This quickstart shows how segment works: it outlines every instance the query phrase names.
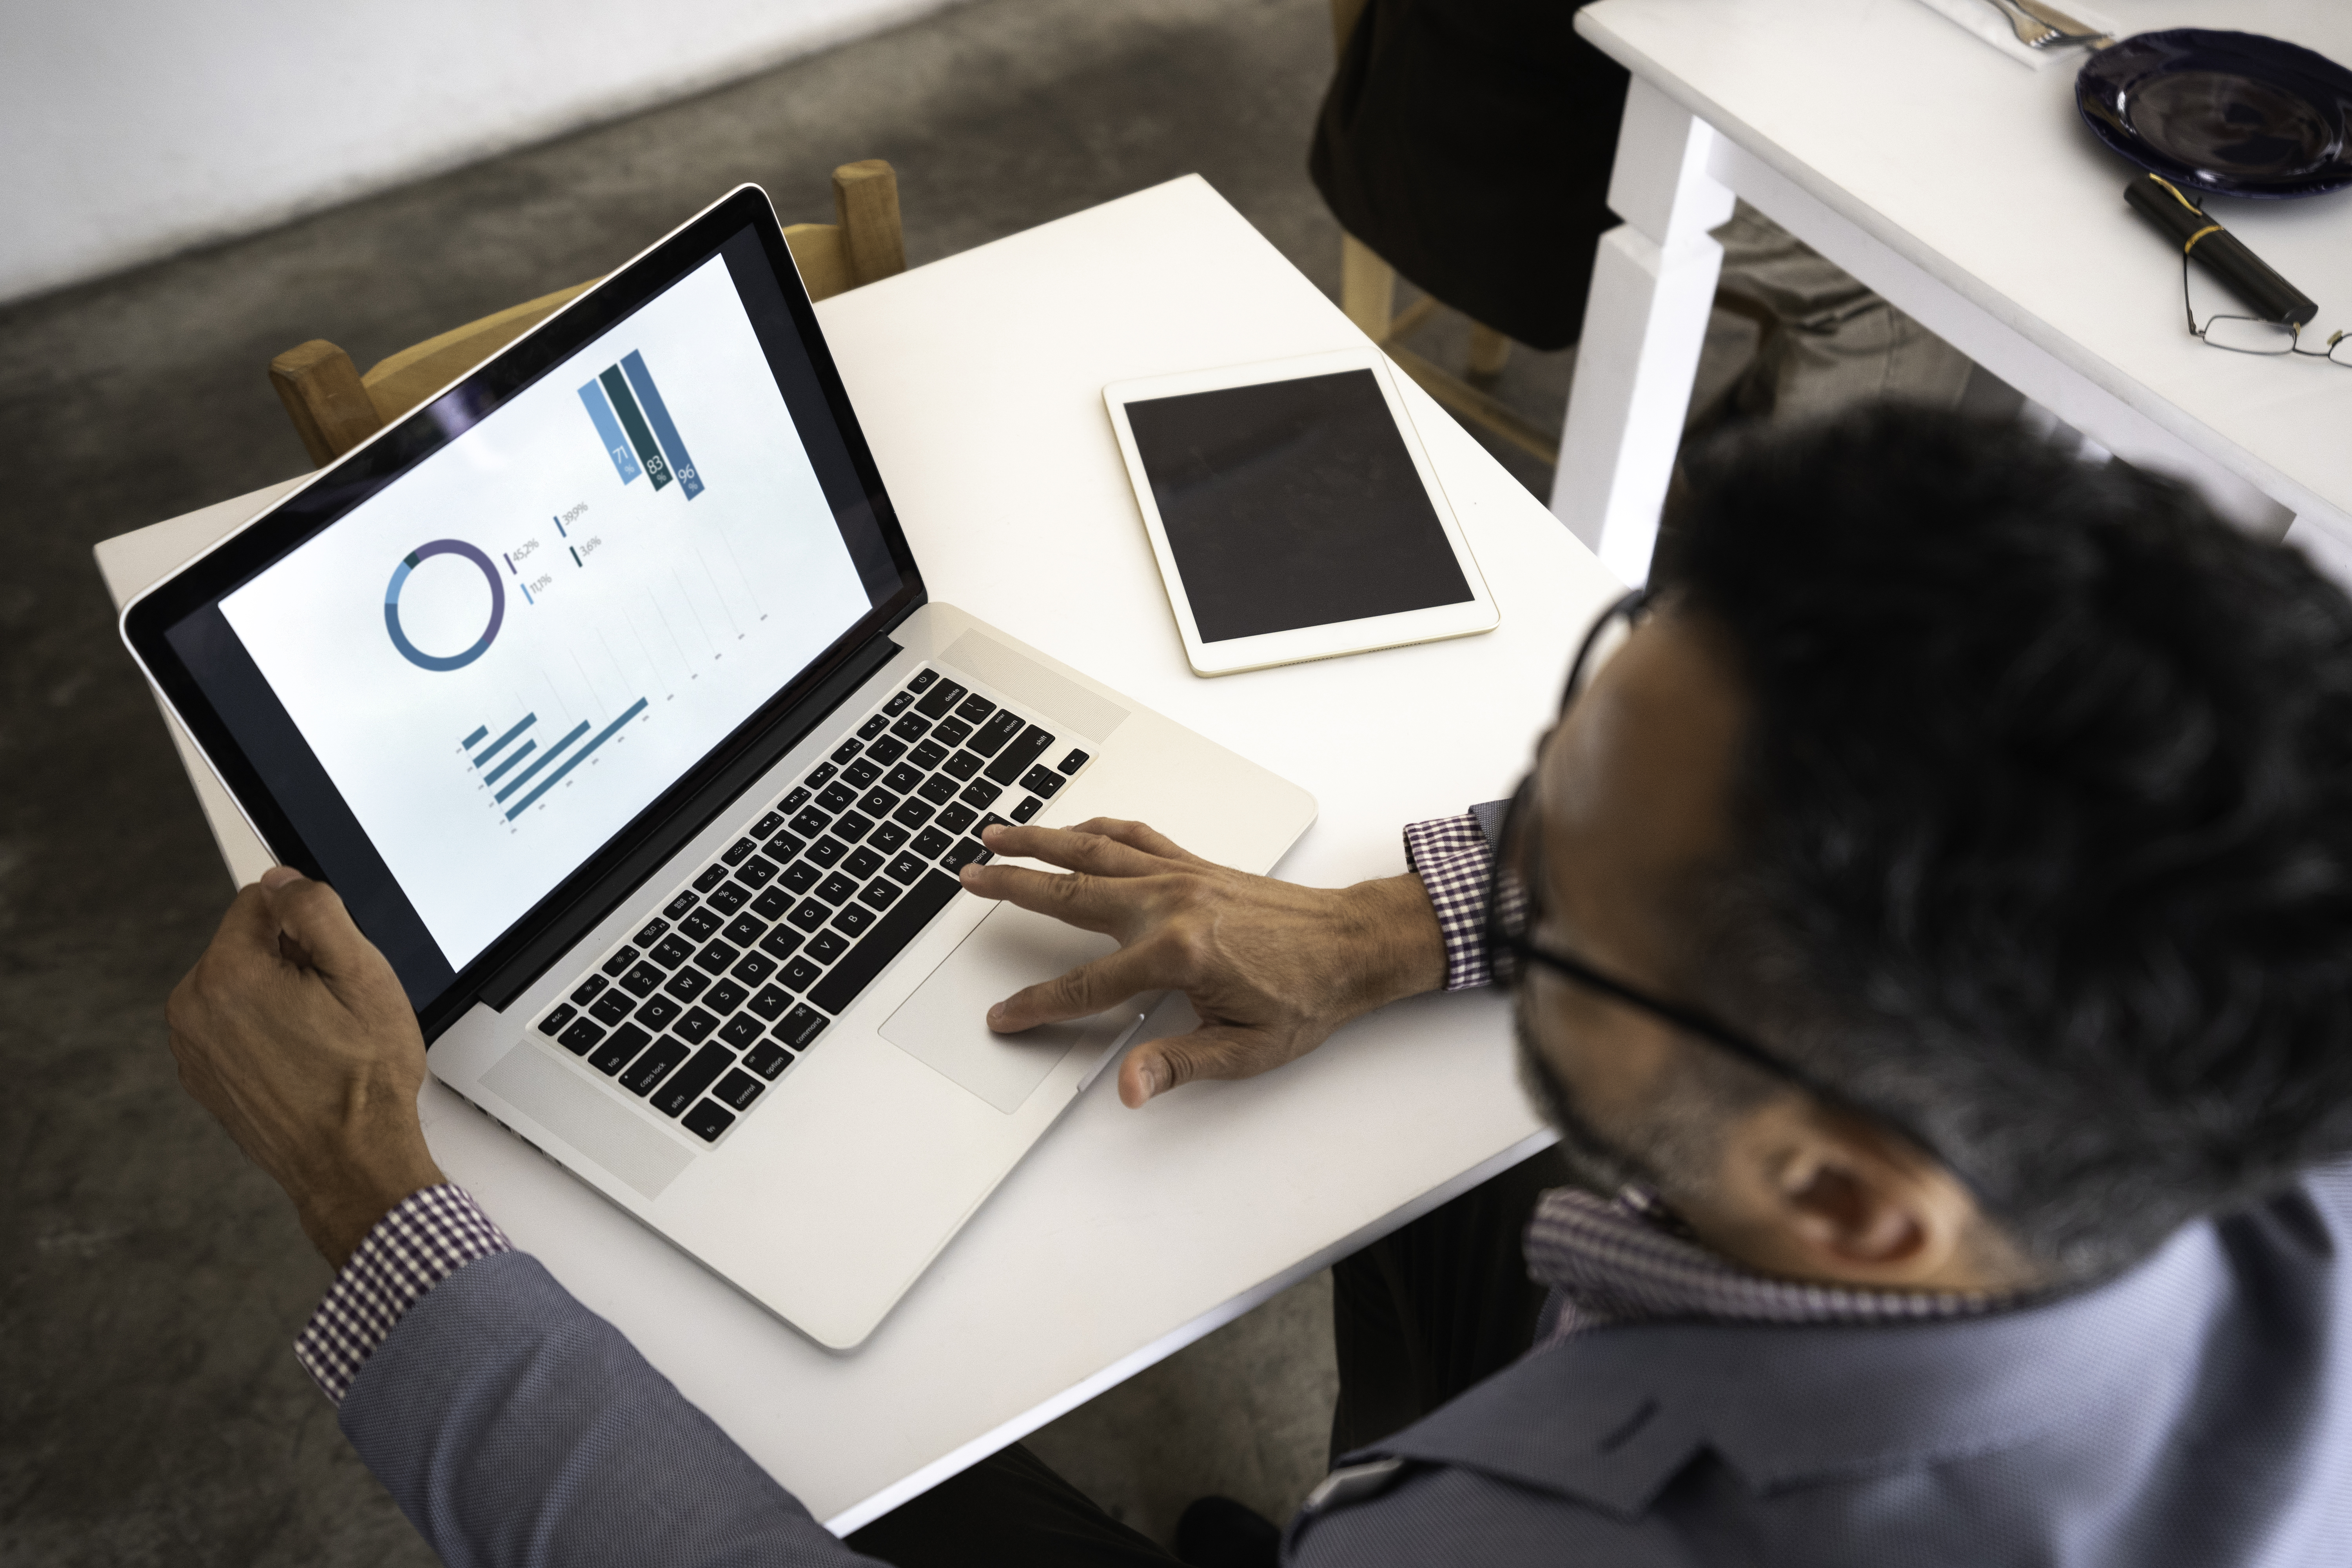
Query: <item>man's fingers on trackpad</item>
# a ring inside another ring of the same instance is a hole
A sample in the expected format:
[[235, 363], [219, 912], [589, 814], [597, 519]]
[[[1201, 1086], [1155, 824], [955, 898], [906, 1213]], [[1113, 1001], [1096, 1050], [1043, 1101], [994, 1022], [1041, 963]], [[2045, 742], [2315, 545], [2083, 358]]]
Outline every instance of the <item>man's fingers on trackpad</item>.
[[1015, 1033], [1045, 1024], [1089, 1016], [1150, 987], [1138, 983], [1137, 965], [1132, 951], [1122, 950], [1019, 992], [989, 1009], [988, 1026], [999, 1033]]

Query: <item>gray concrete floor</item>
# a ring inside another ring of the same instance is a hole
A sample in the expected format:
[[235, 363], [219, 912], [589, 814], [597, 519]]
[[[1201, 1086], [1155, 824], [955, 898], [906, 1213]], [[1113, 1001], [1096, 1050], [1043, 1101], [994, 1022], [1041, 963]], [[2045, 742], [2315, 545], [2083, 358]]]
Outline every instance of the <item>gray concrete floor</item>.
[[[362, 364], [463, 321], [603, 271], [739, 180], [764, 183], [788, 218], [829, 216], [828, 171], [841, 161], [882, 155], [900, 170], [910, 260], [930, 260], [1183, 173], [1200, 171], [1327, 291], [1336, 291], [1338, 233], [1303, 173], [1309, 126], [1331, 63], [1324, 0], [984, 0], [697, 99], [208, 250], [0, 310], [0, 419], [17, 455], [0, 507], [0, 1067], [14, 1088], [0, 1102], [0, 1561], [12, 1564], [408, 1564], [431, 1556], [352, 1455], [288, 1347], [328, 1278], [275, 1190], [177, 1089], [162, 1034], [163, 999], [209, 935], [230, 889], [147, 695], [121, 649], [89, 550], [100, 539], [287, 477], [307, 465], [263, 373], [271, 354], [314, 336], [335, 340]], [[1190, 1496], [1223, 1489], [1278, 1516], [1319, 1476], [1332, 1386], [1326, 1283], [1315, 1280], [1040, 1433], [1034, 1447], [1119, 1514], [1161, 1539]], [[1519, 354], [1497, 390], [1539, 423], [1556, 425], [1566, 394], [1568, 356]], [[1506, 460], [1538, 490], [1549, 475], [1514, 454]], [[1441, 322], [1420, 347], [1459, 353]]]

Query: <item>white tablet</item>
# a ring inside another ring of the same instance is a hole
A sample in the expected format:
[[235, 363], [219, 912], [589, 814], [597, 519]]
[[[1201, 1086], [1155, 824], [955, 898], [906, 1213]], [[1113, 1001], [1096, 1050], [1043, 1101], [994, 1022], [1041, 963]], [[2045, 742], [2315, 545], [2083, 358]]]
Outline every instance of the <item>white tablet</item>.
[[1488, 631], [1500, 616], [1398, 393], [1387, 356], [1370, 345], [1315, 356], [1112, 384], [1104, 395], [1192, 668], [1209, 676]]

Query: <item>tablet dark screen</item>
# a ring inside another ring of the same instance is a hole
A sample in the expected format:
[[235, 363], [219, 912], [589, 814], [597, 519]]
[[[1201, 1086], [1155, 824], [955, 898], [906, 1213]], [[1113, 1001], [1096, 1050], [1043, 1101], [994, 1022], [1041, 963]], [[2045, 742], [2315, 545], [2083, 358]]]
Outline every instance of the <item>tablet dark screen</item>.
[[1470, 601], [1473, 597], [1378, 384], [1365, 369], [1129, 403], [1126, 411], [1202, 643], [1210, 643]]

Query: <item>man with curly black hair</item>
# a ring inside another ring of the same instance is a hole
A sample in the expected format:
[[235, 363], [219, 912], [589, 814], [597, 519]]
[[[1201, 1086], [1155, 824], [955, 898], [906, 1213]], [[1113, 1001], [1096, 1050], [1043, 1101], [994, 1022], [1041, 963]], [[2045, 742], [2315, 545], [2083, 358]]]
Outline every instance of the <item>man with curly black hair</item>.
[[[966, 886], [1118, 937], [1118, 952], [1000, 1003], [991, 1024], [1015, 1031], [1150, 990], [1184, 989], [1202, 1026], [1132, 1050], [1118, 1082], [1130, 1106], [1192, 1079], [1265, 1071], [1391, 999], [1503, 980], [1515, 986], [1524, 1075], [1562, 1144], [1339, 1267], [1337, 1467], [1279, 1543], [1289, 1563], [2313, 1563], [2352, 1562], [2352, 605], [2294, 552], [2231, 531], [2179, 487], [2117, 465], [2090, 466], [2009, 429], [1884, 408], [1829, 426], [1730, 444], [1693, 463], [1658, 592], [1632, 596], [1593, 630], [1530, 778], [1513, 800], [1408, 828], [1409, 873], [1341, 890], [1307, 889], [1204, 864], [1137, 823], [992, 830], [991, 848], [1066, 868], [969, 867]], [[374, 1346], [341, 1407], [345, 1433], [445, 1556], [480, 1563], [854, 1560], [618, 1339], [522, 1255], [497, 1249], [441, 1278]], [[437, 1185], [412, 1108], [423, 1055], [393, 980], [326, 890], [281, 869], [247, 892], [173, 1005], [174, 1044], [192, 1088], [285, 1186], [332, 1261]], [[904, 1508], [849, 1543], [897, 1564], [1166, 1563], [1017, 1448]], [[1186, 1561], [1273, 1561], [1273, 1532], [1225, 1507], [1195, 1511]], [[675, 1483], [674, 1506], [644, 1511], [648, 1472]]]

